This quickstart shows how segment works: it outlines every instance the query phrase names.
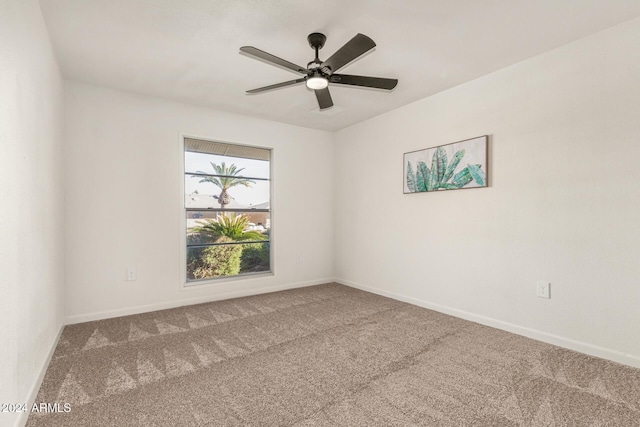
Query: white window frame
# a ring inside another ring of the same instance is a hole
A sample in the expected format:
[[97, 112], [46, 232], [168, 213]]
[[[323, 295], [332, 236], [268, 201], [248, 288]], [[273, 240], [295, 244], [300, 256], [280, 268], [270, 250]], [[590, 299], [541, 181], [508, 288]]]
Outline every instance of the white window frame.
[[[202, 289], [203, 287], [218, 286], [231, 282], [242, 281], [249, 281], [263, 279], [270, 276], [276, 276], [275, 251], [273, 250], [276, 237], [274, 232], [275, 228], [274, 201], [274, 163], [275, 151], [273, 147], [254, 145], [216, 138], [196, 136], [189, 134], [181, 134], [179, 140], [179, 169], [181, 177], [180, 196], [180, 202], [179, 206], [180, 212], [180, 268], [179, 272], [180, 276], [180, 289], [185, 290]], [[195, 139], [207, 142], [229, 144], [262, 149], [270, 151], [269, 168], [269, 205], [270, 230], [269, 241], [270, 271], [262, 272], [240, 274], [233, 276], [225, 276], [191, 281], [187, 281], [187, 209], [185, 205], [185, 181], [186, 177], [185, 164], [185, 139]]]

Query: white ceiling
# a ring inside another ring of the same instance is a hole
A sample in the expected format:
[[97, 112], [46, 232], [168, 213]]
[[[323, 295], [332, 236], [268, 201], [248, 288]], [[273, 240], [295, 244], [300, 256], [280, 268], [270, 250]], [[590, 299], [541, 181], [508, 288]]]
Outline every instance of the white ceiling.
[[[39, 0], [63, 73], [67, 78], [317, 129], [337, 130], [484, 75], [640, 15], [640, 0], [304, 0]], [[246, 90], [297, 78], [298, 74], [266, 64], [239, 53], [240, 46], [251, 45], [302, 66], [314, 58], [305, 36], [312, 32], [323, 32], [329, 38], [319, 58], [326, 59], [358, 32], [369, 36], [378, 44], [375, 49], [342, 69], [342, 73], [398, 78], [400, 82], [393, 92], [332, 85], [331, 91], [338, 114], [319, 115], [315, 95], [302, 84], [254, 95], [245, 95]]]

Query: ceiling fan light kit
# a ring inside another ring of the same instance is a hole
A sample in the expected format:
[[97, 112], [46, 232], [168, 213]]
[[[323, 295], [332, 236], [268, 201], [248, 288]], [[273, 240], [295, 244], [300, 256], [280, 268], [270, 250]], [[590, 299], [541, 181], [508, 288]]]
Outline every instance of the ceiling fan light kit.
[[329, 83], [327, 79], [319, 74], [320, 73], [315, 73], [310, 77], [308, 77], [306, 81], [306, 85], [308, 88], [316, 90], [321, 89], [327, 88]]
[[338, 70], [370, 50], [376, 46], [372, 39], [362, 34], [358, 34], [349, 41], [325, 61], [321, 61], [318, 56], [318, 52], [324, 45], [326, 41], [326, 35], [319, 33], [312, 33], [307, 38], [310, 46], [315, 52], [315, 57], [305, 68], [275, 56], [251, 46], [242, 46], [239, 51], [254, 57], [291, 70], [304, 75], [304, 77], [297, 79], [246, 91], [252, 94], [305, 82], [307, 87], [314, 90], [321, 111], [334, 105], [328, 87], [330, 83], [390, 90], [396, 87], [398, 80], [385, 78], [352, 75], [334, 74]]

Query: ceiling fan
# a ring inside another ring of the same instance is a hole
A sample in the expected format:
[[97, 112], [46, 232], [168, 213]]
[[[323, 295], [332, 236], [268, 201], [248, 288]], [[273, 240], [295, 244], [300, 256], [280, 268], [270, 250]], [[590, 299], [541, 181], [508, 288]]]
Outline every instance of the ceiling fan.
[[318, 58], [318, 52], [324, 45], [326, 41], [326, 35], [319, 33], [312, 33], [307, 38], [309, 44], [315, 51], [315, 59], [307, 64], [306, 68], [300, 66], [275, 56], [251, 46], [242, 46], [240, 51], [257, 58], [302, 74], [304, 77], [247, 91], [251, 94], [305, 82], [307, 87], [314, 90], [321, 111], [334, 105], [328, 88], [329, 83], [358, 86], [391, 90], [397, 85], [398, 79], [393, 79], [342, 74], [335, 74], [338, 70], [376, 46], [375, 42], [365, 35], [359, 33], [355, 36], [324, 62]]

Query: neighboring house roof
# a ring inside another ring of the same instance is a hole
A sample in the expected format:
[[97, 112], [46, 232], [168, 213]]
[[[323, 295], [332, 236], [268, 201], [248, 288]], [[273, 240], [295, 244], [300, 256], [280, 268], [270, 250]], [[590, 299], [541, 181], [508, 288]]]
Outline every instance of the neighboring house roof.
[[[185, 197], [185, 208], [198, 208], [204, 210], [210, 208], [220, 208], [220, 205], [217, 199], [213, 195], [201, 194], [187, 194]], [[249, 209], [253, 208], [258, 209], [269, 209], [269, 201], [247, 206], [239, 203], [231, 196], [230, 204], [225, 205], [225, 209], [229, 210], [238, 209]]]

